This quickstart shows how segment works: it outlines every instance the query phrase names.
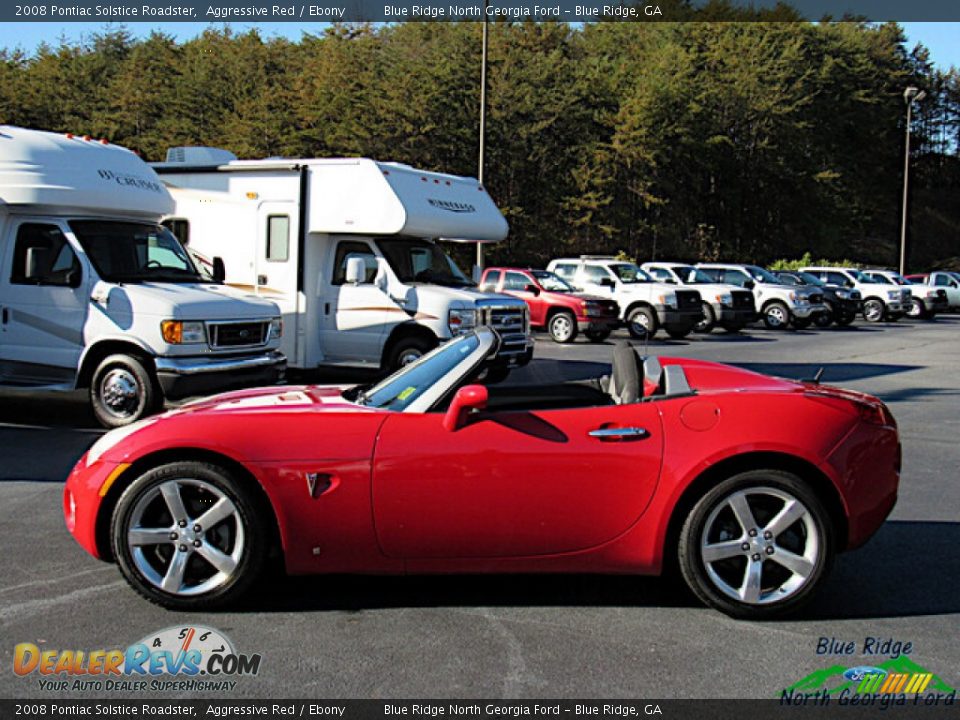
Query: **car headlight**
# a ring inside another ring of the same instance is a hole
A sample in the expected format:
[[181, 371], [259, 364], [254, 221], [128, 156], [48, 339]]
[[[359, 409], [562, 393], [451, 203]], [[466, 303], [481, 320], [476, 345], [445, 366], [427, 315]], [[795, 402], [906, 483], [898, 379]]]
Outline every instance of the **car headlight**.
[[676, 293], [671, 292], [660, 295], [659, 299], [660, 303], [668, 307], [675, 309], [677, 306], [677, 302]]
[[724, 293], [716, 295], [716, 301], [722, 305], [731, 306], [733, 302], [732, 294], [728, 293]]
[[204, 326], [203, 322], [188, 322], [176, 320], [166, 320], [161, 323], [161, 330], [164, 341], [170, 344], [191, 344], [202, 343], [206, 341]]
[[889, 299], [893, 300], [897, 300], [901, 298], [902, 296], [900, 292], [898, 291], [888, 291], [887, 295]]
[[604, 312], [604, 307], [602, 303], [587, 301], [582, 301], [581, 304], [585, 315], [590, 316], [602, 315]]
[[841, 299], [847, 299], [851, 297], [850, 293], [845, 290], [839, 289], [835, 291], [836, 296]]
[[282, 338], [283, 332], [283, 321], [281, 317], [276, 317], [271, 320], [269, 330], [269, 340]]
[[448, 326], [452, 335], [456, 336], [474, 329], [476, 325], [476, 310], [471, 309], [467, 310], [463, 309], [451, 309], [448, 315]]

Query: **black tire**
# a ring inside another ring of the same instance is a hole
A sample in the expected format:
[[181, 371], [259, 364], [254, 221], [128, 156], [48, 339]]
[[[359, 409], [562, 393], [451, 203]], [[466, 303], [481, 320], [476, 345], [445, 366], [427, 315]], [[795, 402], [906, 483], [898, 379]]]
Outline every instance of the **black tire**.
[[710, 333], [715, 327], [717, 322], [715, 313], [711, 304], [705, 301], [702, 304], [702, 309], [703, 319], [695, 326], [694, 330], [699, 333]]
[[500, 364], [491, 366], [482, 371], [479, 377], [479, 381], [487, 385], [500, 383], [508, 377], [511, 371], [511, 366]]
[[693, 332], [694, 328], [692, 326], [685, 329], [667, 329], [667, 334], [671, 339], [680, 340], [684, 339], [688, 336]]
[[821, 329], [829, 327], [834, 321], [834, 313], [832, 310], [829, 312], [818, 313], [814, 318], [814, 324]]
[[429, 340], [425, 337], [416, 335], [402, 338], [392, 345], [384, 363], [384, 369], [390, 372], [394, 372], [405, 365], [415, 361], [437, 346], [437, 342]]
[[875, 298], [871, 298], [864, 301], [862, 309], [863, 317], [866, 322], [877, 323], [883, 321], [886, 314], [885, 306], [882, 300]]
[[611, 335], [612, 331], [609, 329], [597, 330], [587, 329], [584, 334], [592, 343], [599, 343], [603, 342]]
[[547, 328], [549, 333], [554, 342], [562, 344], [572, 343], [576, 339], [578, 332], [578, 326], [575, 316], [570, 311], [557, 311], [548, 319]]
[[838, 326], [848, 326], [853, 323], [856, 318], [856, 314], [854, 313], [844, 315], [840, 315], [834, 320]]
[[[697, 502], [686, 517], [679, 536], [678, 559], [681, 572], [689, 588], [704, 603], [733, 617], [758, 620], [785, 615], [796, 611], [811, 598], [830, 570], [834, 554], [833, 529], [824, 506], [810, 487], [799, 476], [780, 470], [766, 469], [739, 473], [716, 485]], [[776, 514], [780, 500], [772, 493], [778, 493], [799, 501], [808, 512], [779, 531], [771, 539], [765, 538], [762, 523], [769, 522]], [[714, 535], [714, 542], [730, 544], [734, 556], [710, 561], [712, 573], [708, 571], [701, 545], [723, 524], [733, 529], [727, 534]], [[814, 548], [815, 558], [803, 558], [809, 574], [795, 582], [793, 572], [777, 562], [777, 548], [784, 559], [788, 548], [798, 556], [800, 548]], [[753, 504], [748, 503], [756, 528], [753, 537], [741, 526], [727, 501], [742, 493], [755, 499]], [[753, 563], [759, 563], [760, 592], [754, 603], [727, 593], [731, 590], [736, 594], [745, 593], [747, 573]], [[735, 589], [736, 578], [741, 575], [745, 580]], [[721, 585], [728, 579], [726, 592]], [[742, 551], [740, 542], [749, 547]]]
[[792, 314], [785, 303], [778, 301], [771, 301], [763, 310], [763, 321], [767, 329], [776, 330], [786, 329], [790, 325], [792, 318]]
[[636, 339], [642, 339], [646, 337], [652, 338], [656, 334], [658, 327], [658, 322], [656, 314], [652, 308], [645, 306], [639, 306], [630, 310], [626, 318], [627, 329], [632, 337]]
[[808, 328], [812, 324], [813, 320], [810, 318], [800, 318], [794, 317], [791, 323], [794, 328], [798, 330], [802, 330]]
[[[270, 549], [271, 532], [263, 509], [244, 485], [224, 468], [208, 463], [190, 461], [169, 463], [146, 471], [125, 489], [118, 502], [111, 520], [111, 546], [122, 575], [136, 592], [153, 603], [175, 610], [208, 610], [233, 604], [249, 590], [263, 571]], [[162, 570], [169, 569], [177, 557], [187, 557], [180, 587], [189, 590], [185, 582], [212, 572], [215, 577], [222, 572], [202, 558], [211, 546], [225, 556], [232, 552], [230, 544], [231, 534], [237, 556], [233, 570], [210, 590], [191, 594], [167, 591], [156, 584]], [[131, 526], [144, 527], [142, 518], [150, 516], [160, 530], [169, 522], [168, 532], [185, 534], [180, 538], [141, 546], [139, 553], [134, 552], [127, 540]], [[232, 503], [234, 511], [230, 516], [205, 529], [200, 540], [193, 541], [192, 526], [219, 498], [212, 492], [218, 492]], [[188, 515], [186, 527], [180, 527], [159, 488], [174, 482], [191, 494], [178, 494]], [[197, 541], [204, 549], [192, 549]], [[216, 490], [204, 493], [203, 489], [212, 487]], [[147, 572], [156, 572], [152, 581]], [[193, 487], [189, 482], [197, 482], [201, 486]]]
[[138, 358], [129, 355], [115, 354], [103, 359], [92, 375], [89, 390], [90, 402], [96, 418], [105, 428], [116, 428], [130, 424], [154, 412], [162, 405], [163, 396], [158, 384], [144, 362]]

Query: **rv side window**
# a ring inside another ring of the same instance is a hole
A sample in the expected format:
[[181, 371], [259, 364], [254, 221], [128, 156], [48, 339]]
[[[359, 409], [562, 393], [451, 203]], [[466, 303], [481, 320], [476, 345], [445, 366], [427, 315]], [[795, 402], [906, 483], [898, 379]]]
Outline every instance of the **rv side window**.
[[337, 244], [332, 282], [333, 285], [342, 285], [345, 281], [347, 261], [350, 257], [360, 257], [364, 259], [367, 269], [365, 283], [374, 283], [378, 268], [376, 257], [367, 243], [352, 241], [344, 241]]
[[190, 237], [190, 229], [188, 220], [180, 218], [170, 218], [160, 223], [164, 226], [169, 229], [174, 236], [180, 241], [182, 245], [186, 247], [189, 243]]
[[266, 260], [271, 261], [280, 262], [287, 261], [289, 257], [289, 217], [285, 215], [270, 215], [267, 220]]
[[80, 272], [80, 263], [59, 227], [52, 225], [29, 223], [20, 226], [17, 234], [11, 278], [11, 284], [69, 286], [72, 274]]

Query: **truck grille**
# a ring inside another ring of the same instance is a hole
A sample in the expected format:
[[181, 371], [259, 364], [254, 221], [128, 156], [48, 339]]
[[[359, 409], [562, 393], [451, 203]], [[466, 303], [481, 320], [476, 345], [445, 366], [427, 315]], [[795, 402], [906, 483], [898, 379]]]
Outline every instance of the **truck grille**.
[[500, 354], [508, 354], [522, 353], [526, 351], [527, 343], [526, 331], [527, 327], [527, 306], [525, 304], [514, 306], [479, 306], [479, 324], [488, 326], [496, 330], [501, 338], [501, 345]]
[[908, 289], [902, 289], [901, 294], [902, 302], [907, 303], [911, 302], [912, 296], [912, 292]]
[[687, 291], [679, 290], [675, 292], [677, 300], [678, 309], [683, 310], [695, 309], [699, 311], [701, 306], [701, 299], [699, 293], [696, 291]]
[[822, 293], [818, 292], [814, 292], [808, 296], [808, 300], [810, 304], [819, 304], [823, 303], [823, 297]]
[[735, 291], [731, 293], [732, 295], [733, 308], [737, 309], [755, 309], [753, 292]]
[[269, 327], [269, 321], [254, 321], [250, 322], [237, 322], [209, 323], [210, 346], [214, 348], [226, 348], [247, 347], [265, 345], [268, 339]]

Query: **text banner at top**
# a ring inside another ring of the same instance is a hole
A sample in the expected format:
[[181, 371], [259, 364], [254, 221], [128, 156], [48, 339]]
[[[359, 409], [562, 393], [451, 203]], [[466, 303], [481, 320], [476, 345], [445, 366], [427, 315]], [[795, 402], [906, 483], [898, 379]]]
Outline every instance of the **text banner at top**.
[[873, 21], [932, 22], [960, 21], [960, 4], [952, 0], [797, 0], [786, 5], [775, 0], [731, 0], [727, 3], [674, 0], [640, 0], [634, 3], [588, 0], [488, 0], [281, 0], [277, 3], [258, 0], [62, 0], [51, 2], [3, 3], [0, 9], [0, 22], [89, 22], [94, 23], [241, 22], [246, 24], [260, 22], [322, 23], [339, 22], [472, 21], [556, 21], [576, 23], [609, 21], [670, 22], [699, 20], [712, 21], [812, 21], [849, 18]]

